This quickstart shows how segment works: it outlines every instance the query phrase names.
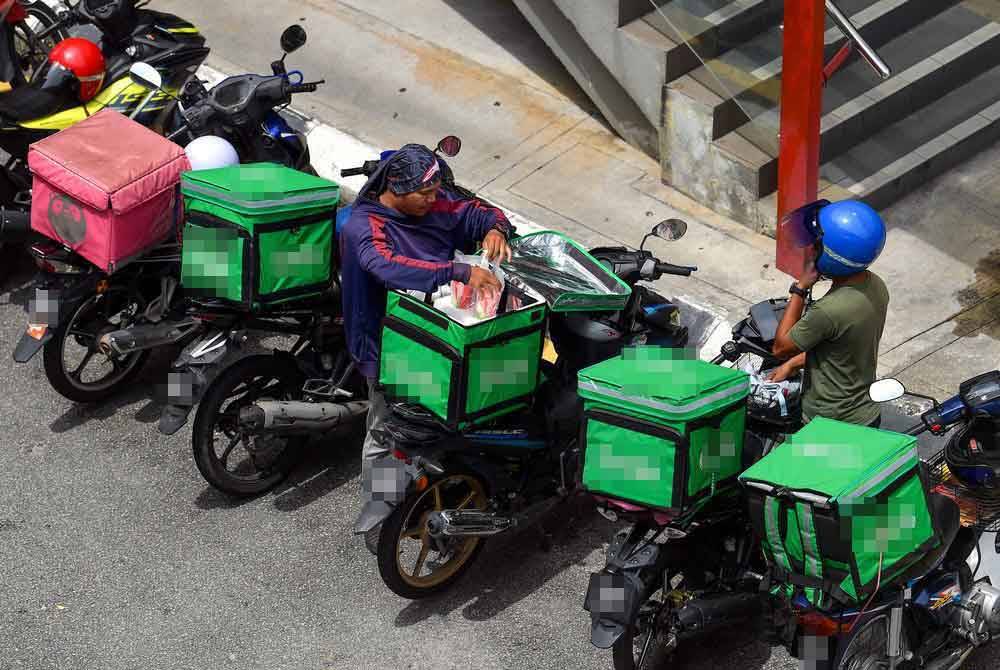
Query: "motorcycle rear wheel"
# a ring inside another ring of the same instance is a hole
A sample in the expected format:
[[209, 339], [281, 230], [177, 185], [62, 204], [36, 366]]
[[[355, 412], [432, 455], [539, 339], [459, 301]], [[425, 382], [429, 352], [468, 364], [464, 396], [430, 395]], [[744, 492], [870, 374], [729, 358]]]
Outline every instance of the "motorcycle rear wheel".
[[[72, 317], [53, 329], [53, 337], [43, 348], [43, 363], [46, 376], [53, 389], [69, 400], [80, 403], [95, 403], [110, 397], [132, 382], [141, 370], [150, 352], [143, 351], [120, 357], [102, 354], [97, 347], [97, 339], [104, 333], [128, 326], [132, 317], [146, 306], [125, 288], [113, 287], [101, 294], [95, 294], [74, 306]], [[90, 362], [99, 357], [104, 359], [104, 366], [110, 365], [110, 371], [102, 377], [83, 379]], [[82, 361], [68, 364], [67, 357], [74, 343], [83, 349]]]
[[[378, 541], [377, 556], [380, 575], [387, 587], [401, 597], [413, 600], [422, 599], [446, 590], [466, 572], [480, 552], [485, 540], [477, 537], [459, 538], [447, 538], [437, 541], [428, 534], [427, 519], [430, 512], [448, 509], [485, 510], [487, 503], [486, 486], [477, 475], [465, 472], [451, 472], [434, 479], [422, 492], [412, 491], [383, 523]], [[420, 543], [411, 571], [405, 568], [404, 549], [416, 549], [415, 541]], [[433, 551], [434, 560], [427, 562]], [[431, 565], [428, 575], [423, 571]]]
[[[192, 445], [194, 460], [200, 473], [210, 485], [228, 495], [241, 498], [252, 497], [269, 491], [286, 478], [298, 462], [306, 437], [292, 436], [251, 436], [240, 433], [237, 424], [239, 409], [260, 399], [293, 400], [300, 399], [305, 377], [297, 367], [273, 355], [254, 355], [243, 358], [220, 374], [208, 387], [198, 407], [192, 431]], [[241, 447], [247, 458], [235, 463], [235, 468], [231, 470], [229, 460], [237, 446]], [[217, 450], [217, 435], [219, 431], [229, 441], [221, 455]]]
[[[657, 668], [661, 668], [673, 653], [663, 648], [657, 639], [655, 625], [649, 625], [645, 631], [639, 630], [635, 621], [627, 627], [622, 635], [612, 646], [613, 662], [614, 670], [653, 670]], [[647, 647], [644, 658], [643, 647]]]

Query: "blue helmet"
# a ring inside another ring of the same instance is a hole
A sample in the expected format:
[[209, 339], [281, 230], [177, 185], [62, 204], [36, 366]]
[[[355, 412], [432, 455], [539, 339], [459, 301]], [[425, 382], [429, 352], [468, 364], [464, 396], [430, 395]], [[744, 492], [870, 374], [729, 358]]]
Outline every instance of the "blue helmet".
[[859, 201], [846, 200], [821, 206], [815, 219], [814, 238], [822, 244], [822, 250], [816, 262], [819, 272], [828, 277], [839, 277], [851, 275], [865, 270], [880, 256], [886, 241], [886, 227], [880, 215], [869, 206]]

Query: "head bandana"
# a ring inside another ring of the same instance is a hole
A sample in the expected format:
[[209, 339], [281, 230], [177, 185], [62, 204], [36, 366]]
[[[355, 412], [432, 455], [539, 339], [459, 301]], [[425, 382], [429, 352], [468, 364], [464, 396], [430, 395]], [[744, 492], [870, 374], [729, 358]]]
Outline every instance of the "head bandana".
[[431, 150], [424, 146], [416, 144], [409, 144], [396, 151], [388, 162], [386, 170], [386, 185], [395, 195], [403, 195], [417, 191], [439, 180], [441, 168], [437, 158]]

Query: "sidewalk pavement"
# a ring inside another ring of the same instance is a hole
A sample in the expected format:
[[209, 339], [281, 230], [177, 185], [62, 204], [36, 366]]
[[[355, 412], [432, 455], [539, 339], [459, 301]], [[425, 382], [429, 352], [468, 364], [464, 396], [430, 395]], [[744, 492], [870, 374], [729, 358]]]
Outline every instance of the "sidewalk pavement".
[[[247, 12], [235, 17], [221, 3], [163, 0], [160, 4], [204, 26], [214, 53], [208, 63], [223, 70], [253, 68], [265, 71], [282, 26], [300, 18], [310, 33], [310, 42], [288, 60], [310, 79], [325, 78], [330, 85], [302, 100], [301, 111], [355, 138], [354, 152], [416, 141], [431, 144], [444, 134], [458, 134], [464, 141], [463, 153], [452, 162], [460, 181], [490, 200], [544, 227], [562, 230], [585, 244], [637, 244], [654, 223], [669, 217], [682, 217], [690, 223], [688, 236], [677, 243], [651, 242], [664, 260], [701, 267], [693, 279], [665, 278], [659, 289], [684, 301], [714, 307], [730, 324], [738, 321], [755, 301], [785, 295], [791, 279], [774, 268], [774, 242], [720, 216], [662, 183], [657, 162], [621, 141], [603, 124], [583, 94], [509, 2], [481, 3], [462, 0], [413, 0], [403, 12], [393, 0], [249, 0]], [[913, 389], [941, 396], [953, 394], [960, 381], [1000, 364], [1000, 163], [998, 146], [883, 212], [891, 230], [884, 255], [875, 266], [891, 288], [892, 301], [882, 347], [880, 375], [896, 375]], [[318, 127], [309, 138], [320, 171], [327, 160], [341, 167], [357, 164], [357, 156], [344, 157], [344, 138], [338, 131]], [[717, 347], [723, 340], [717, 334], [706, 347]], [[211, 30], [228, 24], [227, 34]], [[340, 143], [329, 144], [331, 132]]]

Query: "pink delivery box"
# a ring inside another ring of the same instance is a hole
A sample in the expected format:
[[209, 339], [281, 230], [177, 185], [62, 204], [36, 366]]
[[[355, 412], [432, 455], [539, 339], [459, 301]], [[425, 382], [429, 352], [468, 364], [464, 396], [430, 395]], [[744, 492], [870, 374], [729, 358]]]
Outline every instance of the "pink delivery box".
[[179, 186], [181, 173], [191, 168], [181, 147], [113, 110], [104, 110], [91, 117], [34, 144], [29, 149], [28, 162], [33, 175], [31, 226], [33, 230], [65, 245], [109, 274], [175, 234], [180, 216]]

